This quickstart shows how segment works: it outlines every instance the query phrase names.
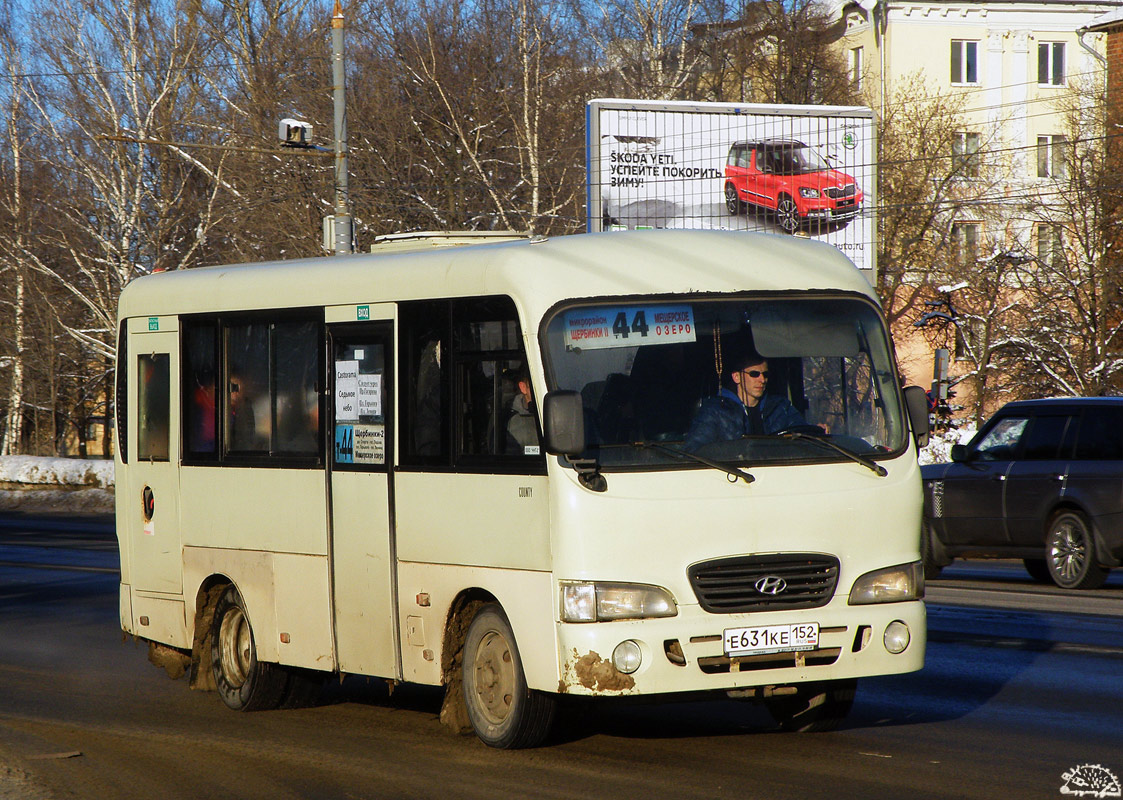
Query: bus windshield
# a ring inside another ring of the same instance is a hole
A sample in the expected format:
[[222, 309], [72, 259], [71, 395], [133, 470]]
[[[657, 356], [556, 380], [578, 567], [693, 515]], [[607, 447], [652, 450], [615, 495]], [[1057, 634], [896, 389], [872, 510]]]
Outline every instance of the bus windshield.
[[872, 303], [854, 297], [804, 296], [609, 302], [562, 308], [544, 325], [544, 341], [549, 389], [579, 391], [585, 408], [586, 457], [596, 459], [602, 469], [697, 467], [697, 463], [682, 454], [691, 453], [728, 464], [806, 463], [843, 460], [855, 454], [868, 461], [903, 450], [907, 431], [899, 386], [881, 316]]

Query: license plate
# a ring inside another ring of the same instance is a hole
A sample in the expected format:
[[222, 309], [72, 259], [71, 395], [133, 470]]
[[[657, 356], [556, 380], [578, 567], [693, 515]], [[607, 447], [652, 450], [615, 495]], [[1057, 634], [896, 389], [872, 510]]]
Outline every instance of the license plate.
[[797, 623], [793, 624], [728, 629], [724, 631], [724, 650], [726, 655], [733, 656], [776, 653], [815, 649], [818, 645], [819, 623]]

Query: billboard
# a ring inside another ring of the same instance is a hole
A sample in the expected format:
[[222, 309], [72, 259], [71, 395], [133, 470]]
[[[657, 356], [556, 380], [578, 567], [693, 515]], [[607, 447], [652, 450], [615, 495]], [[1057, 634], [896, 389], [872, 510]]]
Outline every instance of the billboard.
[[800, 235], [827, 242], [846, 254], [873, 281], [876, 272], [875, 129], [872, 109], [860, 107], [777, 105], [598, 99], [587, 104], [587, 227], [590, 232], [655, 228], [754, 230], [786, 235]]

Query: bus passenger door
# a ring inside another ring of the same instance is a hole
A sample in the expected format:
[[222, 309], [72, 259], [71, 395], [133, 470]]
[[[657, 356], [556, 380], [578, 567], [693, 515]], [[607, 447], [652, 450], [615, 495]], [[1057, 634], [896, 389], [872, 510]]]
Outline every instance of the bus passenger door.
[[119, 486], [118, 491], [126, 491], [123, 522], [129, 529], [131, 579], [134, 590], [173, 594], [182, 593], [182, 550], [178, 502], [179, 420], [179, 356], [178, 319], [173, 317], [130, 318], [128, 325], [127, 365], [129, 382], [128, 446], [131, 468], [126, 486]]
[[[396, 678], [399, 673], [395, 605], [395, 555], [390, 505], [390, 484], [392, 400], [392, 319], [384, 321], [329, 325], [330, 362], [328, 367], [331, 390], [328, 398], [331, 530], [331, 553], [336, 650], [339, 671]], [[389, 306], [385, 316], [392, 317], [393, 306]], [[360, 306], [364, 315], [373, 307]]]

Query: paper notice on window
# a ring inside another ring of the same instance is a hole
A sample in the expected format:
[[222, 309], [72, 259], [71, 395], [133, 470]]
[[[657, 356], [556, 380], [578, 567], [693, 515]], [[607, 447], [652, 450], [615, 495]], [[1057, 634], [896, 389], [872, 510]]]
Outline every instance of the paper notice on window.
[[382, 374], [359, 374], [357, 386], [358, 394], [358, 414], [360, 418], [374, 417], [378, 418], [382, 417], [382, 405], [381, 390]]
[[385, 425], [355, 425], [353, 439], [353, 464], [376, 464], [380, 465], [386, 463], [385, 448]]
[[358, 401], [359, 389], [359, 362], [355, 360], [335, 361], [335, 417], [337, 421], [357, 421], [359, 417], [359, 405]]

